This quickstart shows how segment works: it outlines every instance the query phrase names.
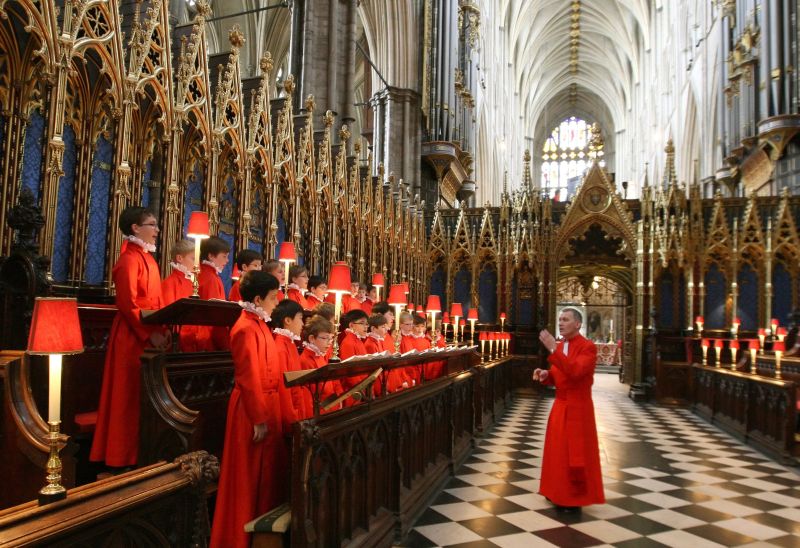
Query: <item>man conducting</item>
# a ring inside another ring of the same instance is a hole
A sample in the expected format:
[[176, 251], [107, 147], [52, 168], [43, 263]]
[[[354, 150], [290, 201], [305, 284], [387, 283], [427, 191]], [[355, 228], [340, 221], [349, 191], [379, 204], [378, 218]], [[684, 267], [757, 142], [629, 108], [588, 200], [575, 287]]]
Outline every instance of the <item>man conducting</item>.
[[547, 385], [556, 385], [555, 401], [549, 417], [545, 440], [541, 479], [539, 493], [546, 497], [561, 511], [576, 512], [583, 506], [605, 503], [599, 457], [599, 449], [591, 391], [597, 355], [596, 345], [579, 334], [582, 321], [580, 312], [572, 308], [564, 308], [558, 319], [559, 331], [565, 340], [558, 341], [545, 329], [540, 332], [539, 340], [550, 353], [548, 359], [550, 370], [535, 369], [533, 379]]

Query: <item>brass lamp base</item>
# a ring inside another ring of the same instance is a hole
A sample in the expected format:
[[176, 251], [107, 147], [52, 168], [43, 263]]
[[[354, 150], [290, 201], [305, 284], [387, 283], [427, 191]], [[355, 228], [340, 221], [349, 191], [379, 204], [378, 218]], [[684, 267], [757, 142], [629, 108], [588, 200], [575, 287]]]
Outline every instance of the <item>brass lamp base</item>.
[[66, 490], [61, 484], [62, 463], [59, 457], [59, 433], [60, 421], [48, 422], [49, 428], [48, 440], [50, 445], [50, 452], [46, 467], [47, 467], [47, 474], [46, 479], [48, 483], [39, 491], [38, 502], [40, 506], [52, 503], [66, 498]]

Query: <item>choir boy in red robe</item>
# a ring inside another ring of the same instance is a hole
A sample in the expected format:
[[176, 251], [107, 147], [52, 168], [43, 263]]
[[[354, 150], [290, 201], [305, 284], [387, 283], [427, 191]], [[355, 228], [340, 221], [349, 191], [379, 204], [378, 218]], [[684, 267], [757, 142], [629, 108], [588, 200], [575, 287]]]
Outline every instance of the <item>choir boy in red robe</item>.
[[394, 325], [395, 317], [390, 305], [385, 300], [375, 303], [372, 309], [373, 314], [382, 314], [387, 320], [387, 331], [383, 341], [385, 350], [392, 354], [396, 352], [394, 339], [391, 332]]
[[[263, 265], [262, 270], [272, 275], [278, 280], [281, 287], [285, 286], [285, 266], [280, 261], [272, 259], [268, 261]], [[285, 294], [279, 288], [278, 293], [278, 301], [280, 302], [286, 298]]]
[[290, 268], [289, 277], [290, 282], [288, 286], [287, 297], [300, 305], [303, 310], [312, 310], [305, 296], [308, 287], [309, 279], [308, 271], [305, 266], [298, 265], [294, 265]]
[[[303, 327], [303, 310], [298, 303], [290, 299], [285, 299], [278, 304], [272, 314], [273, 331], [280, 359], [282, 363], [282, 372], [301, 370], [300, 356], [297, 345], [301, 340], [301, 335]], [[313, 402], [309, 391], [304, 387], [294, 387], [289, 389], [291, 394], [296, 418], [300, 420], [313, 416]]]
[[[431, 349], [432, 345], [431, 339], [427, 336], [427, 324], [426, 317], [418, 314], [413, 314], [413, 330], [411, 335], [413, 347], [419, 352], [423, 352]], [[423, 372], [425, 380], [437, 377], [439, 368], [435, 362], [430, 362], [426, 364], [407, 368], [407, 370], [412, 370], [416, 384], [420, 384], [423, 378]]]
[[[385, 341], [388, 334], [389, 324], [387, 318], [381, 314], [373, 314], [368, 318], [369, 332], [364, 342], [367, 353], [372, 354], [386, 352]], [[407, 386], [404, 368], [391, 369], [388, 373], [382, 373], [387, 376], [386, 383], [387, 392], [391, 393], [401, 389]], [[380, 395], [380, 383], [376, 382], [374, 386], [376, 390], [376, 395]], [[393, 348], [389, 355], [394, 354]]]
[[[340, 336], [339, 351], [339, 357], [343, 361], [355, 355], [363, 355], [367, 354], [364, 342], [366, 338], [368, 325], [368, 318], [365, 312], [359, 308], [351, 311], [341, 316], [340, 323], [344, 330]], [[366, 375], [359, 375], [351, 377], [340, 379], [341, 386], [345, 391], [350, 389], [366, 378]]]
[[308, 307], [308, 310], [315, 310], [320, 304], [324, 303], [327, 293], [327, 284], [321, 276], [314, 275], [309, 278], [308, 283], [308, 290], [305, 296]]
[[[240, 272], [240, 276], [246, 272], [253, 270], [262, 270], [262, 258], [261, 254], [253, 250], [247, 249], [243, 249], [236, 254], [236, 264]], [[241, 300], [241, 297], [239, 289], [239, 280], [235, 280], [229, 292], [228, 301], [237, 302]]]
[[[201, 255], [200, 273], [198, 277], [199, 289], [199, 298], [206, 300], [214, 299], [226, 300], [224, 287], [220, 274], [229, 261], [230, 245], [221, 238], [213, 236], [202, 241], [200, 249]], [[197, 351], [206, 351], [225, 350], [229, 349], [229, 333], [227, 328], [220, 327], [197, 326]]]
[[[193, 293], [193, 285], [192, 281], [194, 264], [194, 243], [187, 239], [183, 239], [176, 243], [171, 250], [171, 260], [172, 273], [162, 281], [162, 306], [166, 306], [180, 299], [190, 297]], [[183, 352], [196, 352], [196, 340], [197, 326], [189, 325], [180, 326], [179, 335], [179, 349]]]
[[377, 301], [377, 288], [371, 285], [367, 286], [365, 301], [362, 302], [362, 308], [368, 315], [372, 314], [372, 310], [374, 305]]
[[[300, 357], [302, 369], [316, 369], [327, 365], [329, 360], [328, 351], [332, 345], [335, 329], [332, 322], [319, 315], [315, 315], [308, 320], [303, 328], [304, 348]], [[339, 394], [343, 391], [338, 380], [326, 382], [321, 388], [320, 401], [324, 401], [335, 394]], [[335, 408], [328, 410], [330, 412], [340, 409], [340, 405]]]
[[157, 263], [152, 255], [159, 230], [155, 213], [141, 207], [128, 207], [120, 214], [119, 227], [127, 241], [111, 273], [116, 289], [115, 301], [118, 310], [113, 322], [108, 341], [96, 427], [90, 455], [91, 461], [103, 461], [110, 467], [128, 467], [137, 464], [139, 441], [140, 380], [140, 356], [146, 347], [166, 348], [169, 338], [164, 327], [143, 325], [141, 321], [141, 311], [159, 309], [162, 305], [161, 280]]
[[250, 536], [244, 532], [244, 524], [282, 503], [288, 498], [289, 459], [284, 437], [288, 427], [286, 415], [294, 413], [290, 394], [285, 387], [276, 345], [267, 323], [277, 302], [278, 282], [274, 277], [261, 271], [252, 271], [242, 275], [240, 285], [243, 311], [231, 330], [231, 351], [233, 359], [235, 384], [229, 400], [219, 483], [210, 546], [214, 548], [246, 548], [250, 546]]
[[545, 496], [561, 511], [576, 512], [583, 506], [605, 503], [599, 455], [599, 449], [591, 391], [597, 356], [595, 344], [579, 334], [582, 321], [580, 312], [571, 308], [565, 308], [558, 318], [559, 331], [565, 340], [559, 342], [546, 330], [542, 330], [539, 338], [544, 347], [551, 353], [548, 359], [550, 370], [535, 369], [533, 379], [556, 387], [556, 398], [550, 413], [546, 433], [539, 493]]

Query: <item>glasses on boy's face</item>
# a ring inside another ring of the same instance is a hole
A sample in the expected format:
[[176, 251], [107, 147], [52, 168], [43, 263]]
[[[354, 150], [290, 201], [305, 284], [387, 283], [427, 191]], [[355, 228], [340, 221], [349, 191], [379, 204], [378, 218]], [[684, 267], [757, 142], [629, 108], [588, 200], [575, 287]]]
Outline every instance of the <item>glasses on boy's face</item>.
[[328, 341], [332, 339], [332, 335], [324, 334], [326, 335], [321, 334], [317, 336], [316, 339], [323, 341]]
[[366, 321], [357, 321], [352, 323], [355, 325], [365, 326], [369, 323]]
[[156, 223], [144, 223], [137, 226], [144, 227], [149, 227], [158, 228], [158, 224]]

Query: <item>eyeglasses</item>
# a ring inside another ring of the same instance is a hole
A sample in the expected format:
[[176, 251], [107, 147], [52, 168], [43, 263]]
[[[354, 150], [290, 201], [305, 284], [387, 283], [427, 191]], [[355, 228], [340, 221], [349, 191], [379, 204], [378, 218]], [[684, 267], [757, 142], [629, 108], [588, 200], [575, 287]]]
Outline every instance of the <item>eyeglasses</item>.
[[158, 224], [156, 223], [144, 223], [144, 224], [137, 225], [142, 227], [146, 226], [158, 228]]
[[362, 321], [364, 320], [360, 321], [352, 322], [354, 326], [355, 325], [360, 325], [365, 326], [369, 323], [366, 321]]

